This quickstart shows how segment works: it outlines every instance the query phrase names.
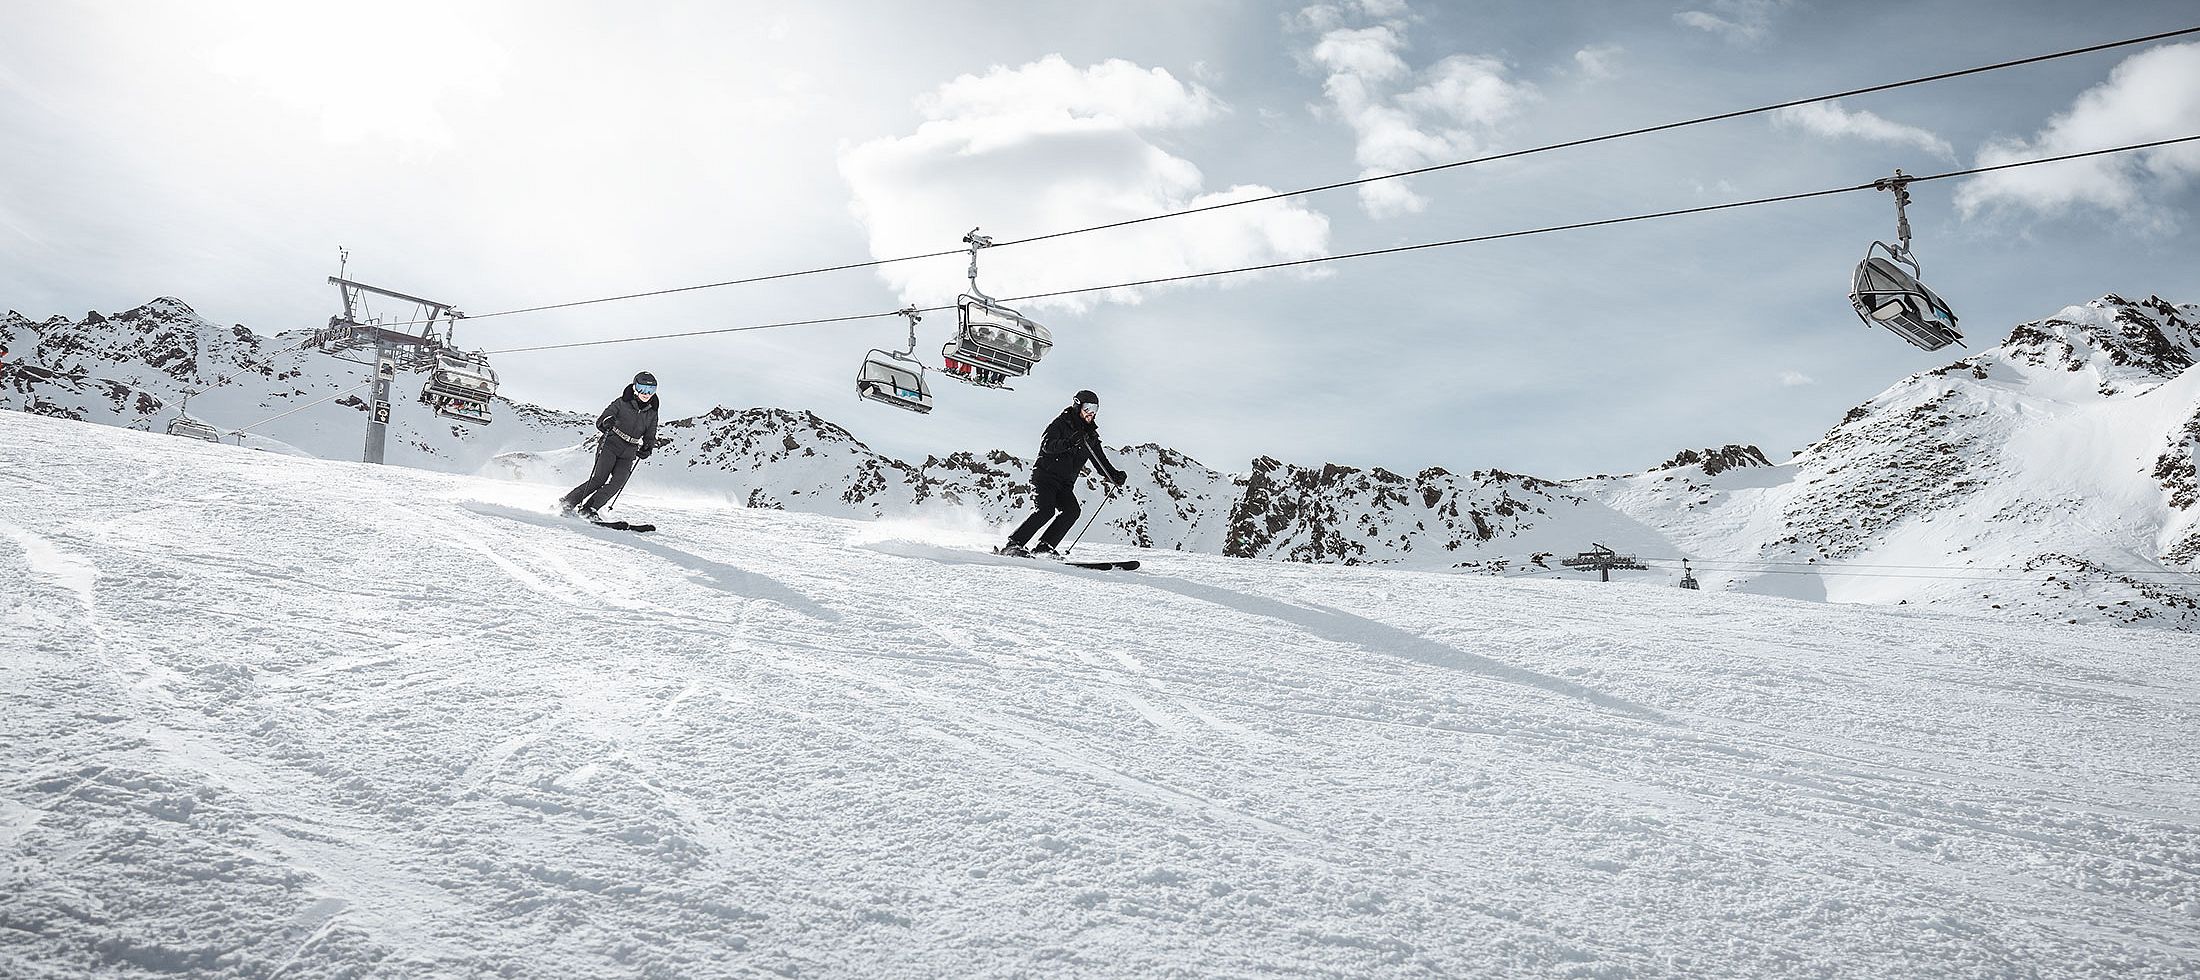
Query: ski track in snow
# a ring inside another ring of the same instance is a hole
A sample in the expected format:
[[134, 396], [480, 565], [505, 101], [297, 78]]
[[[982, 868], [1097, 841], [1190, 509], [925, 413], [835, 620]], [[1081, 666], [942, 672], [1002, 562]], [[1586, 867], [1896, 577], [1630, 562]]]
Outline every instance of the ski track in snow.
[[844, 520], [630, 499], [665, 527], [656, 537], [585, 527], [529, 509], [543, 488], [269, 456], [0, 413], [0, 455], [68, 443], [26, 474], [47, 508], [38, 532], [0, 523], [0, 684], [0, 974], [31, 976], [1521, 976], [2191, 976], [2200, 957], [2200, 671], [2188, 638], [1590, 583], [1494, 580], [1150, 553], [1142, 573], [1088, 572], [876, 535]]

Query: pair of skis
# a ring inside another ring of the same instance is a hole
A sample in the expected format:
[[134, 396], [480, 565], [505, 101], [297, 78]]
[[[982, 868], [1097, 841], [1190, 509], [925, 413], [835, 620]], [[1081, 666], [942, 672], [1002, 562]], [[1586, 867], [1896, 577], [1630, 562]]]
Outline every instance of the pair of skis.
[[608, 520], [586, 517], [575, 511], [564, 515], [572, 519], [585, 521], [593, 526], [606, 529], [639, 532], [645, 533], [654, 532], [656, 528], [655, 524], [641, 523], [633, 523], [623, 520]]
[[[1137, 570], [1142, 563], [1137, 560], [1086, 562], [1082, 561], [1059, 560], [1059, 564], [1074, 567], [1099, 570]], [[994, 554], [1009, 557], [1022, 557], [1037, 560], [1048, 560], [1036, 555], [1012, 555], [997, 546], [992, 550]]]

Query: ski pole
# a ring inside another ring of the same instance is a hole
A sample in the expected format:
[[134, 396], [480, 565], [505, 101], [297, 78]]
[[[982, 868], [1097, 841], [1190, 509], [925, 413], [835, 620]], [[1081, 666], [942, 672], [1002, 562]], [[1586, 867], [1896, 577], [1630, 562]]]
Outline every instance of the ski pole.
[[1065, 558], [1081, 540], [1084, 534], [1096, 520], [1105, 507], [1114, 497], [1114, 491], [1112, 487], [1106, 494], [1101, 502], [1094, 510], [1093, 515], [1089, 518], [1068, 547], [1063, 549], [1061, 553]]
[[[615, 509], [616, 500], [623, 495], [624, 484], [622, 484], [619, 490], [615, 492], [613, 497], [604, 505], [603, 510], [610, 510]], [[629, 475], [630, 480], [632, 475], [632, 471], [630, 468]], [[636, 468], [638, 468], [639, 459], [636, 460]]]

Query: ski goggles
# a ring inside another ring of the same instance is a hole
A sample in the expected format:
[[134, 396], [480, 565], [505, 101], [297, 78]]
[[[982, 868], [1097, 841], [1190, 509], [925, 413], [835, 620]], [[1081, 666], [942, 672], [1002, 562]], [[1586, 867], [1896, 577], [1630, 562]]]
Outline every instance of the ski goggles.
[[1079, 403], [1077, 407], [1081, 412], [1097, 414], [1098, 408], [1097, 403]]
[[656, 384], [636, 384], [632, 387], [637, 394], [654, 394], [657, 389]]

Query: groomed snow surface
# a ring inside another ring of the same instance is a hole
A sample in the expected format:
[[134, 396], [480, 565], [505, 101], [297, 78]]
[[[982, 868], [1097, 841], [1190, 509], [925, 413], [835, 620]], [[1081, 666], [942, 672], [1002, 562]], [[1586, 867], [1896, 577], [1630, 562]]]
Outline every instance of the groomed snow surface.
[[0, 412], [0, 851], [0, 976], [209, 976], [2193, 976], [2200, 963], [2200, 647], [2190, 635], [2039, 624], [1638, 585], [1496, 579], [1150, 553], [1137, 573], [1086, 572], [978, 554], [992, 531], [858, 522], [629, 495], [618, 515], [660, 523], [656, 536], [604, 531], [546, 516], [558, 489], [277, 455]]

